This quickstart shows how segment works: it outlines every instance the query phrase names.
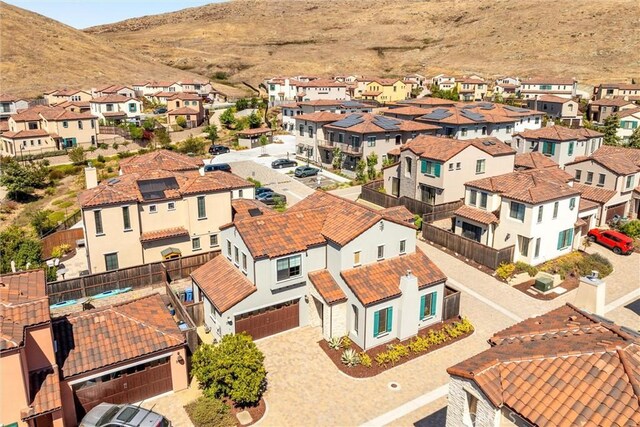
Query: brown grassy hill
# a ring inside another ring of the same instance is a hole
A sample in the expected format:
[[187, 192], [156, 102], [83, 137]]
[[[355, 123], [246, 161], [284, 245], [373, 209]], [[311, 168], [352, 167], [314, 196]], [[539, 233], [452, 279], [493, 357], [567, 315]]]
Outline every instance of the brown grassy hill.
[[307, 73], [312, 74], [353, 73], [382, 75], [397, 75], [409, 72], [433, 73], [437, 72], [480, 73], [488, 77], [501, 74], [566, 76], [594, 82], [604, 79], [623, 80], [640, 74], [640, 9], [636, 0], [538, 0], [534, 1], [490, 0], [295, 0], [235, 0], [166, 14], [144, 17], [92, 28], [86, 31], [105, 41], [136, 48], [165, 64], [195, 71], [208, 76], [217, 71], [229, 72], [232, 80], [257, 82], [270, 75]]
[[[135, 54], [134, 48], [124, 47], [96, 37], [32, 12], [0, 2], [0, 92], [24, 96], [34, 96], [46, 90], [66, 87], [88, 89], [104, 84], [132, 84], [135, 80], [148, 79], [164, 80], [196, 77], [195, 74], [150, 61], [145, 57]], [[218, 88], [224, 92], [237, 92], [237, 89], [224, 86]]]

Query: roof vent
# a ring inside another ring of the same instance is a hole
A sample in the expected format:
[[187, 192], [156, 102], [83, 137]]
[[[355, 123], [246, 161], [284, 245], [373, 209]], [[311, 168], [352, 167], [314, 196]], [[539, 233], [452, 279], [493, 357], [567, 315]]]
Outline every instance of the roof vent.
[[111, 185], [118, 183], [120, 180], [117, 178], [112, 178], [107, 181], [107, 182], [110, 186]]

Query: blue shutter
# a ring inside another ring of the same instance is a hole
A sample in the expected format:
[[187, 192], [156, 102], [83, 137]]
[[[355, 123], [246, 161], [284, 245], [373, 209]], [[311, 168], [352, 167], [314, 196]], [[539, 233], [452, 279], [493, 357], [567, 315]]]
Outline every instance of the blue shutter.
[[573, 155], [574, 149], [574, 142], [570, 142], [569, 146], [568, 153], [569, 156]]
[[431, 304], [431, 313], [434, 317], [436, 315], [437, 301], [437, 291], [432, 293]]
[[574, 229], [572, 228], [568, 230], [569, 237], [568, 242], [569, 242], [569, 246], [571, 247], [573, 243], [573, 239]]
[[561, 231], [558, 236], [557, 250], [558, 249], [559, 251], [562, 247], [563, 241], [564, 231]]
[[392, 324], [393, 308], [391, 307], [390, 306], [387, 310], [387, 332], [390, 332], [392, 329]]
[[378, 325], [379, 323], [379, 311], [375, 311], [377, 312], [374, 312], [374, 328], [373, 333], [374, 337], [377, 337], [379, 333]]
[[421, 159], [421, 173], [426, 173], [427, 171], [427, 161], [423, 159], [422, 161]]
[[439, 163], [435, 163], [434, 166], [434, 173], [435, 177], [440, 177], [441, 168], [441, 164]]
[[426, 295], [423, 295], [420, 300], [420, 304], [419, 319], [420, 321], [423, 317], [424, 312], [425, 308], [426, 300]]
[[551, 145], [551, 154], [552, 156], [555, 155], [555, 150], [556, 144], [554, 143], [550, 143]]

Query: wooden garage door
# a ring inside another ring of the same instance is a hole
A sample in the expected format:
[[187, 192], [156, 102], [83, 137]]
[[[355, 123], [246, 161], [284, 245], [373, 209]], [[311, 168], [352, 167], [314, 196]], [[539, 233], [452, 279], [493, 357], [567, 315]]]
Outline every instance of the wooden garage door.
[[252, 312], [246, 313], [235, 317], [235, 329], [236, 333], [245, 332], [252, 336], [254, 340], [269, 336], [299, 326], [299, 301], [295, 300]]
[[607, 222], [611, 220], [615, 214], [623, 218], [625, 209], [626, 203], [620, 203], [622, 204], [614, 205], [612, 206], [607, 209], [606, 220]]
[[92, 408], [103, 402], [116, 404], [125, 403], [134, 403], [172, 390], [171, 366], [168, 358], [129, 369], [112, 375], [110, 380], [107, 375], [97, 379], [95, 384], [87, 383], [75, 391], [77, 407], [77, 415], [79, 420]]

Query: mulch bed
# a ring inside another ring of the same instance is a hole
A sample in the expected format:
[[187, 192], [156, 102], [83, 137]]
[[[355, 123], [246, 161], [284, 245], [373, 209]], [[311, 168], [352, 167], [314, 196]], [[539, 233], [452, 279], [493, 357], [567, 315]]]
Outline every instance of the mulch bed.
[[549, 301], [566, 294], [568, 292], [573, 290], [577, 288], [579, 284], [579, 279], [575, 276], [571, 275], [558, 285], [566, 290], [566, 292], [559, 294], [554, 292], [550, 292], [546, 294], [542, 294], [536, 290], [534, 292], [536, 293], [529, 293], [528, 290], [532, 288], [534, 289], [535, 279], [530, 280], [514, 286], [512, 287], [524, 293], [528, 296], [540, 300]]
[[[471, 332], [437, 345], [433, 345], [426, 351], [418, 353], [410, 352], [408, 356], [400, 359], [395, 365], [389, 364], [386, 366], [378, 364], [375, 360], [376, 355], [387, 350], [388, 344], [400, 344], [407, 345], [412, 341], [414, 337], [403, 341], [396, 339], [376, 347], [369, 349], [366, 353], [372, 358], [372, 366], [366, 367], [359, 365], [350, 368], [341, 362], [341, 357], [344, 349], [335, 350], [330, 348], [326, 340], [322, 339], [318, 343], [321, 348], [333, 362], [339, 370], [348, 375], [355, 378], [366, 378], [375, 376], [389, 369], [430, 353], [440, 348], [450, 345], [471, 335], [474, 331]], [[454, 318], [442, 322], [419, 330], [418, 336], [427, 336], [430, 330], [439, 330], [446, 325], [459, 321], [461, 318]], [[359, 353], [363, 351], [354, 341], [350, 347]]]
[[248, 411], [251, 416], [253, 421], [249, 424], [244, 425], [249, 426], [254, 424], [260, 420], [264, 415], [266, 411], [266, 403], [262, 397], [259, 402], [255, 406], [239, 407], [235, 406], [235, 403], [229, 399], [223, 399], [223, 402], [230, 407], [230, 412], [236, 421], [236, 424], [238, 427], [242, 426], [237, 420], [236, 414], [244, 411]]

